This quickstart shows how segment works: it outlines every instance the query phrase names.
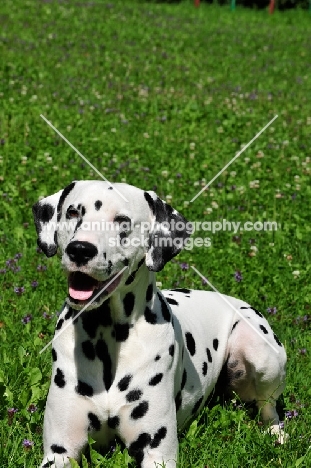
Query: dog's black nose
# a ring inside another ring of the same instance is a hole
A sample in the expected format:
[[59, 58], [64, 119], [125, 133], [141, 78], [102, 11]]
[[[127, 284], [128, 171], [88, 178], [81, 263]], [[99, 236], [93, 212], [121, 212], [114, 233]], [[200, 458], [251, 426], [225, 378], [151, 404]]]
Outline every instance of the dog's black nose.
[[92, 244], [88, 242], [84, 241], [74, 241], [69, 243], [65, 251], [69, 257], [71, 261], [72, 261], [79, 265], [83, 265], [96, 256], [98, 252], [97, 247]]

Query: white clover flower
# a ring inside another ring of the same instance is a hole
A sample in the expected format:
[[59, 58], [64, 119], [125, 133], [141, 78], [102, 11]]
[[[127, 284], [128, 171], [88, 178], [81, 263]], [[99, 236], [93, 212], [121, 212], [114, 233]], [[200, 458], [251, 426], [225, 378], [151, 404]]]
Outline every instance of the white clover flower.
[[205, 210], [205, 213], [208, 214], [212, 213], [213, 209], [211, 207], [207, 207]]
[[250, 181], [249, 186], [251, 188], [259, 188], [260, 184], [259, 186], [259, 180], [252, 180], [254, 181]]
[[168, 171], [167, 170], [163, 170], [161, 173], [162, 176], [166, 178], [168, 177]]
[[216, 201], [212, 201], [211, 204], [212, 208], [213, 208], [217, 209], [219, 206]]
[[191, 151], [195, 150], [195, 143], [193, 142], [192, 141], [189, 145], [190, 150], [193, 150]]
[[300, 273], [300, 271], [296, 270], [292, 272], [293, 275], [295, 279], [299, 277]]

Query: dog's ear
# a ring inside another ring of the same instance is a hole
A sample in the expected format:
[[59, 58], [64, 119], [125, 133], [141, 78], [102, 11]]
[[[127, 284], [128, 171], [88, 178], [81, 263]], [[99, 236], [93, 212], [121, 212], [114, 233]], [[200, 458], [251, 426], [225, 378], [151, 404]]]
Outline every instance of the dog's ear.
[[48, 258], [55, 255], [57, 251], [57, 224], [61, 217], [61, 212], [64, 201], [69, 192], [73, 189], [75, 182], [72, 183], [62, 190], [37, 202], [32, 208], [36, 230], [38, 235], [37, 242], [38, 245]]
[[149, 244], [146, 256], [146, 265], [150, 271], [158, 271], [162, 270], [166, 263], [178, 254], [184, 246], [185, 242], [190, 236], [192, 232], [192, 228], [190, 228], [190, 223], [179, 213], [157, 196], [155, 192], [149, 191], [143, 193], [151, 211], [153, 220], [153, 225], [149, 234]]

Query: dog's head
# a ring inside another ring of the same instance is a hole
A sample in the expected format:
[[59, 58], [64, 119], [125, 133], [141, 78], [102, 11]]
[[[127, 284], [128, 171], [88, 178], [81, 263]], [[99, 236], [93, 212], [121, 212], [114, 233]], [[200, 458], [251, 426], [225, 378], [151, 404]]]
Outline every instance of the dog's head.
[[[137, 267], [144, 262], [150, 271], [160, 271], [166, 263], [180, 252], [186, 240], [191, 234], [191, 224], [175, 210], [164, 202], [153, 192], [148, 192], [126, 184], [112, 184], [102, 181], [75, 181], [62, 190], [37, 202], [32, 208], [38, 237], [38, 245], [48, 257], [55, 255], [58, 249], [62, 259], [62, 265], [68, 274], [69, 294], [68, 302], [75, 308], [81, 308], [104, 288], [103, 293], [96, 298], [93, 307], [98, 307], [117, 288], [129, 282], [129, 277]], [[120, 275], [120, 270], [128, 267]]]

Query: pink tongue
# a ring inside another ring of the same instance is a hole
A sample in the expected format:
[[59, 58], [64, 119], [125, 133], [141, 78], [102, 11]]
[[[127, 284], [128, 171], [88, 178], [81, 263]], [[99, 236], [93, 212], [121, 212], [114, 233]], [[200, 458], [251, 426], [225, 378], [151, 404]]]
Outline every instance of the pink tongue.
[[69, 292], [70, 296], [74, 299], [81, 300], [85, 300], [89, 299], [92, 295], [93, 293], [93, 289], [87, 290], [77, 290], [72, 287], [73, 286], [69, 286]]

